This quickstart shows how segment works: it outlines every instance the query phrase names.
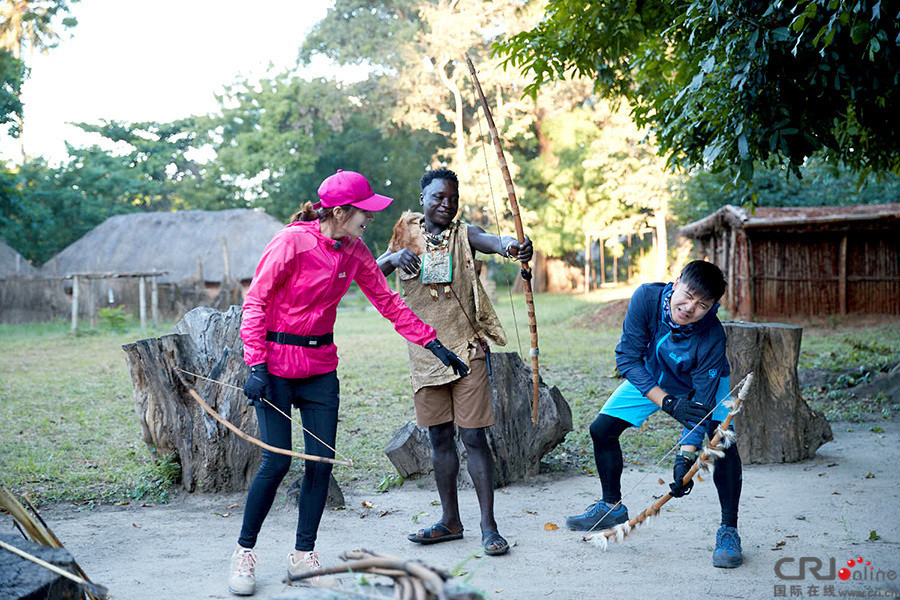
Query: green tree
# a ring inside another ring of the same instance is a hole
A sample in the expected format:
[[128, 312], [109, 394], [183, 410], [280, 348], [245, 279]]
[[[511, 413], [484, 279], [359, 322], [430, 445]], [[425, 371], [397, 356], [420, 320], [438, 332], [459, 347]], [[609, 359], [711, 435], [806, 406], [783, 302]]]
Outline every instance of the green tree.
[[[80, 0], [0, 0], [0, 50], [7, 50], [16, 60], [23, 60], [23, 50], [27, 48], [32, 52], [45, 52], [53, 48], [60, 42], [60, 30], [76, 26], [77, 21], [71, 13], [71, 5]], [[21, 141], [22, 132], [24, 127], [24, 117], [23, 108], [20, 104], [16, 113], [18, 120], [13, 134], [20, 139], [21, 161], [25, 162], [25, 148]]]
[[79, 182], [80, 187], [106, 199], [110, 205], [119, 204], [130, 206], [137, 210], [164, 210], [206, 208], [228, 208], [243, 205], [238, 186], [222, 177], [215, 164], [203, 164], [190, 156], [208, 142], [208, 133], [203, 127], [208, 123], [205, 118], [190, 117], [167, 123], [103, 121], [99, 124], [77, 124], [84, 131], [100, 134], [114, 150], [106, 150], [98, 146], [78, 149], [68, 146], [70, 160], [66, 166], [66, 172]]
[[680, 180], [675, 187], [672, 204], [672, 212], [682, 225], [702, 218], [727, 204], [736, 206], [751, 205], [766, 207], [868, 204], [900, 202], [900, 176], [889, 175], [879, 178], [869, 174], [860, 187], [858, 175], [815, 156], [800, 167], [801, 178], [790, 177], [786, 168], [757, 167], [749, 185], [736, 185], [723, 173], [700, 172]]
[[534, 80], [525, 89], [533, 94], [548, 81], [578, 75], [595, 79], [597, 91], [612, 98], [624, 97], [633, 103], [633, 114], [639, 125], [653, 128], [661, 151], [673, 165], [719, 169], [735, 168], [748, 181], [756, 161], [786, 161], [796, 172], [810, 154], [821, 150], [826, 161], [843, 164], [856, 171], [900, 174], [900, 88], [900, 17], [896, 3], [835, 0], [691, 0], [677, 4], [662, 0], [614, 0], [608, 1], [550, 0], [543, 20], [538, 25], [497, 44], [496, 51]]
[[355, 170], [366, 175], [376, 190], [395, 198], [395, 203], [367, 229], [365, 240], [375, 248], [385, 249], [392, 225], [401, 210], [414, 208], [418, 197], [417, 180], [441, 142], [439, 136], [377, 119], [387, 113], [380, 87], [367, 82], [347, 86], [319, 79], [308, 82], [286, 72], [255, 82], [239, 82], [229, 88], [221, 100], [223, 109], [206, 123], [219, 170], [243, 184], [252, 206], [260, 207], [279, 219], [286, 220], [304, 201], [316, 201], [320, 182], [340, 169]]
[[39, 159], [22, 164], [16, 172], [2, 171], [4, 181], [0, 193], [0, 236], [27, 259], [36, 264], [43, 263], [63, 248], [82, 236], [110, 215], [125, 211], [126, 207], [119, 207], [112, 210], [96, 197], [83, 191], [71, 183], [65, 168], [53, 168]]
[[[6, 50], [0, 50], [0, 125], [12, 122], [15, 123], [22, 114], [22, 104], [20, 98], [21, 85], [26, 75], [26, 69], [23, 63]], [[14, 134], [15, 128], [14, 125], [9, 133]]]
[[[539, 249], [557, 256], [582, 248], [585, 231], [595, 231], [627, 217], [647, 221], [645, 213], [659, 208], [658, 187], [665, 189], [668, 177], [662, 170], [663, 163], [642, 140], [645, 136], [623, 112], [597, 99], [584, 81], [559, 81], [541, 88], [531, 97], [521, 97], [521, 91], [529, 82], [515, 70], [506, 71], [490, 54], [491, 44], [512, 32], [533, 27], [542, 14], [544, 3], [484, 2], [473, 0], [417, 1], [414, 10], [406, 3], [375, 3], [364, 0], [341, 0], [315, 30], [317, 37], [306, 45], [306, 59], [319, 52], [343, 64], [372, 64], [372, 86], [391, 90], [384, 95], [399, 99], [389, 117], [395, 123], [443, 136], [449, 143], [430, 160], [431, 164], [447, 164], [461, 176], [462, 218], [494, 231], [497, 221], [506, 232], [513, 227], [496, 158], [463, 56], [466, 52], [472, 57], [504, 142], [508, 162], [518, 188], [522, 221]], [[363, 52], [370, 44], [384, 50], [371, 62]], [[617, 192], [617, 185], [628, 190], [627, 194]]]

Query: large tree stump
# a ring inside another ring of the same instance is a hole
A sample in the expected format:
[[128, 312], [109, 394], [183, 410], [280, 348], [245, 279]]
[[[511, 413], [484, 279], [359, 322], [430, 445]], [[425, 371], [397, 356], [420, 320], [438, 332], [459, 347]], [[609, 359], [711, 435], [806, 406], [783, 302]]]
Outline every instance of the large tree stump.
[[[0, 600], [70, 600], [84, 597], [78, 584], [39, 565], [4, 549], [0, 549]], [[67, 549], [45, 546], [23, 539], [21, 535], [0, 532], [0, 539], [6, 543], [56, 566], [72, 571], [75, 561]]]
[[[182, 468], [181, 484], [187, 491], [220, 492], [244, 491], [248, 488], [261, 460], [261, 449], [237, 436], [213, 419], [188, 393], [187, 382], [221, 416], [252, 436], [259, 438], [255, 409], [249, 406], [241, 390], [249, 371], [242, 358], [243, 346], [239, 334], [242, 314], [240, 306], [232, 306], [226, 313], [203, 307], [188, 312], [175, 326], [176, 334], [141, 340], [123, 346], [131, 371], [134, 399], [143, 439], [155, 459], [173, 455]], [[339, 488], [329, 494], [331, 506], [342, 506], [343, 500]], [[217, 383], [194, 377], [189, 372], [221, 382]], [[330, 487], [338, 487], [333, 480]]]
[[734, 385], [750, 371], [755, 372], [754, 384], [750, 389], [735, 420], [739, 452], [744, 462], [759, 463], [794, 462], [813, 457], [820, 446], [833, 439], [831, 427], [821, 412], [811, 410], [800, 394], [797, 369], [803, 327], [770, 323], [725, 322], [724, 326], [727, 336], [727, 356], [732, 371], [731, 380]]
[[[556, 387], [548, 387], [541, 381], [537, 426], [533, 426], [531, 420], [532, 385], [530, 368], [523, 363], [517, 354], [504, 352], [490, 354], [492, 370], [490, 381], [495, 424], [487, 429], [487, 438], [494, 461], [494, 483], [496, 487], [504, 486], [538, 473], [542, 457], [559, 444], [573, 427], [570, 407]], [[408, 422], [395, 432], [385, 451], [390, 461], [404, 477], [426, 474], [433, 470], [431, 451], [427, 429]], [[463, 464], [466, 458], [465, 447], [457, 435], [457, 445], [461, 460], [460, 478], [468, 481], [468, 473]]]

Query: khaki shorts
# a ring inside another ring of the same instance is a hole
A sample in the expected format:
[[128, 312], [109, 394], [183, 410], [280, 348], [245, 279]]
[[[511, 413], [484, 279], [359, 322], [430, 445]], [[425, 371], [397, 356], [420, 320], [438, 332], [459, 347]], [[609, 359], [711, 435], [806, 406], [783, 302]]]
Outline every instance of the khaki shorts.
[[469, 365], [470, 370], [467, 376], [447, 384], [434, 386], [425, 386], [414, 393], [414, 402], [418, 426], [426, 427], [451, 422], [466, 428], [479, 428], [494, 425], [494, 419], [490, 388], [484, 351], [479, 347]]

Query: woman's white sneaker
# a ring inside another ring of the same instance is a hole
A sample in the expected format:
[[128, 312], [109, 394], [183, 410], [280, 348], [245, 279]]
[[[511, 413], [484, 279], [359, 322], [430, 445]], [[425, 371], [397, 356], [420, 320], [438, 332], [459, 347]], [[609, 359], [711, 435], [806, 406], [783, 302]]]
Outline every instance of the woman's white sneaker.
[[[304, 554], [299, 562], [295, 562], [294, 553], [288, 554], [288, 577], [320, 569], [322, 565], [320, 564], [318, 553], [313, 550]], [[317, 587], [329, 588], [337, 586], [340, 582], [336, 577], [322, 575], [300, 580], [296, 583]]]
[[237, 548], [232, 556], [230, 566], [230, 575], [228, 587], [229, 591], [233, 594], [242, 596], [246, 596], [254, 594], [256, 589], [256, 579], [255, 570], [258, 560], [257, 556], [252, 550], [244, 548]]

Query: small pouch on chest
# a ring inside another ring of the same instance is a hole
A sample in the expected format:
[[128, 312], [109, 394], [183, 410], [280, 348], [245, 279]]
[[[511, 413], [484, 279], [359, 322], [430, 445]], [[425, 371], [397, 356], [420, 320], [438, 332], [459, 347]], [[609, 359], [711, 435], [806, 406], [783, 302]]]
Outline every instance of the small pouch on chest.
[[449, 284], [452, 280], [452, 257], [448, 248], [428, 251], [421, 256], [421, 280], [423, 284]]

